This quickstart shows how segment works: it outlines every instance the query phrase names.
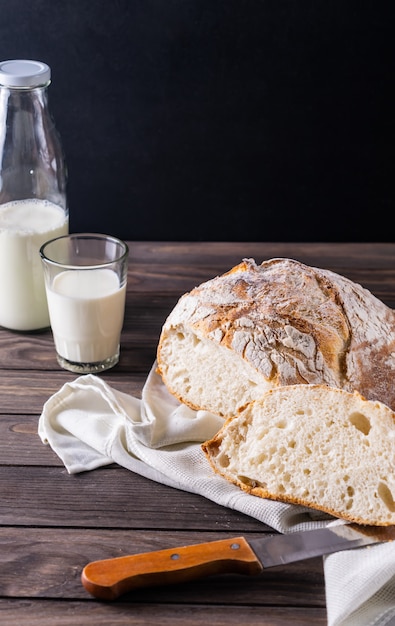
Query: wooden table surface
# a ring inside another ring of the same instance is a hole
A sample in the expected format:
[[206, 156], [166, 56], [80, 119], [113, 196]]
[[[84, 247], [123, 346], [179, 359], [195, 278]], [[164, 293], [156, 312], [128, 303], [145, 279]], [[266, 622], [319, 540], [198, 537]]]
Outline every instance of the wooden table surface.
[[[158, 484], [116, 465], [70, 476], [51, 448], [42, 444], [37, 433], [38, 419], [44, 402], [66, 382], [77, 378], [57, 365], [51, 331], [23, 334], [0, 329], [0, 542], [0, 623], [6, 626], [54, 626], [92, 624], [103, 626], [155, 624], [207, 626], [258, 625], [283, 626], [290, 624], [319, 626], [327, 623], [322, 558], [269, 569], [257, 578], [238, 575], [217, 576], [193, 583], [135, 591], [112, 603], [99, 602], [89, 595], [80, 582], [81, 571], [88, 561], [240, 535], [252, 538], [271, 530], [259, 522], [201, 497]], [[180, 295], [201, 282], [229, 269], [246, 257], [253, 257], [258, 262], [274, 257], [288, 257], [338, 272], [363, 285], [390, 306], [395, 308], [395, 244], [212, 243], [130, 242], [127, 302], [120, 363], [101, 377], [114, 388], [138, 397], [154, 359], [161, 326]]]

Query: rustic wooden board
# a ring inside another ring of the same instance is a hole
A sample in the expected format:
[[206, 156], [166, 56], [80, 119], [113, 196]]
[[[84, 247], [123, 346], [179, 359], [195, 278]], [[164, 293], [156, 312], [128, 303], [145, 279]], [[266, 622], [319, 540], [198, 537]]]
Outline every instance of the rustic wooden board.
[[[322, 558], [266, 570], [260, 577], [218, 576], [194, 583], [144, 590], [125, 596], [114, 603], [103, 603], [92, 599], [81, 585], [80, 576], [83, 565], [92, 560], [239, 535], [255, 537], [272, 530], [258, 521], [196, 495], [158, 484], [114, 464], [92, 471], [70, 476], [50, 447], [42, 443], [37, 432], [38, 420], [46, 400], [66, 383], [77, 378], [57, 365], [51, 331], [36, 333], [15, 333], [0, 328], [0, 623], [10, 626], [57, 626], [91, 624], [98, 626], [157, 624], [204, 626], [209, 622], [217, 626], [247, 625], [288, 626], [290, 620], [300, 626], [322, 626], [326, 624], [325, 593]], [[259, 262], [267, 258], [286, 256], [339, 272], [362, 284], [390, 306], [395, 306], [395, 244], [321, 244], [165, 242], [131, 242], [126, 313], [121, 342], [121, 360], [116, 367], [101, 375], [108, 385], [139, 398], [148, 373], [155, 360], [156, 348], [162, 324], [179, 297], [197, 284], [231, 268], [245, 257], [253, 257]]]

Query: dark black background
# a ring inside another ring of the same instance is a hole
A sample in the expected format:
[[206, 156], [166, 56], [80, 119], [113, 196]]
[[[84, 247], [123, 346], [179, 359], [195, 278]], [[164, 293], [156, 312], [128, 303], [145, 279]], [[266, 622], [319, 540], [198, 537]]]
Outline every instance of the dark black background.
[[145, 240], [318, 241], [393, 241], [392, 227], [388, 226], [395, 204], [394, 181], [394, 37], [393, 2], [310, 0], [0, 0], [0, 59], [29, 58], [45, 61], [53, 68], [48, 100], [63, 142], [69, 173], [70, 230], [112, 233], [126, 239]]

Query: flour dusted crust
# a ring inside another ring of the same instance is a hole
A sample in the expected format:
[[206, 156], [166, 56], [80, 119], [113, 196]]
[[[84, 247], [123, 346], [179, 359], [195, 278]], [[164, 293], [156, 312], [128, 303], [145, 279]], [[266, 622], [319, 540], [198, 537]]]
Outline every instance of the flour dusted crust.
[[213, 438], [202, 444], [202, 449], [215, 472], [252, 495], [310, 507], [350, 521], [365, 525], [386, 526], [395, 525], [395, 414], [385, 404], [366, 400], [357, 392], [351, 393], [321, 385], [303, 385], [283, 386], [269, 391], [258, 400], [249, 404], [236, 416], [225, 421], [223, 426]]
[[204, 409], [226, 417], [233, 415], [245, 404], [262, 396], [267, 390], [285, 385], [306, 384], [322, 384], [350, 391], [356, 390], [369, 400], [379, 400], [395, 410], [395, 313], [365, 288], [334, 272], [309, 266], [292, 259], [274, 258], [257, 265], [253, 259], [246, 259], [226, 273], [204, 283], [182, 296], [163, 325], [157, 352], [158, 370], [168, 390], [182, 402], [195, 409]]

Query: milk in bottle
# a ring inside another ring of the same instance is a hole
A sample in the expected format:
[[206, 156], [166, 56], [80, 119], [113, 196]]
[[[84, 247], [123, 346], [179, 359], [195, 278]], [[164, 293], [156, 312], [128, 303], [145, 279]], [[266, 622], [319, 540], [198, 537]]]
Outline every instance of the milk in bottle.
[[17, 331], [32, 331], [46, 328], [50, 325], [43, 273], [39, 250], [42, 244], [49, 239], [68, 233], [68, 210], [66, 196], [66, 169], [62, 145], [48, 107], [47, 89], [50, 83], [51, 71], [48, 65], [39, 61], [21, 60], [0, 61], [0, 326]]

